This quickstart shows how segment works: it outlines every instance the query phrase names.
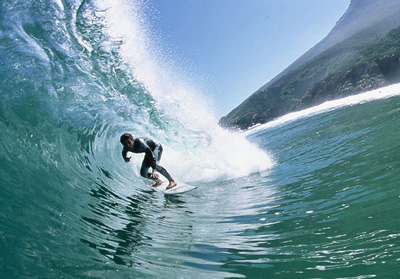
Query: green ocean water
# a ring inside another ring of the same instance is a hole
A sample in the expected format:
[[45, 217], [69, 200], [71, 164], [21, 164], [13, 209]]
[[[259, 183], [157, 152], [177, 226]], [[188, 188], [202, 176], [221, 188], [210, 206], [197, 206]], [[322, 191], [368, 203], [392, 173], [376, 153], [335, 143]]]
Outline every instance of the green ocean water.
[[[299, 113], [301, 117], [249, 131], [245, 140], [243, 135], [222, 130], [205, 114], [206, 108], [193, 109], [193, 91], [179, 93], [179, 87], [159, 78], [156, 82], [146, 76], [149, 70], [153, 75], [164, 71], [157, 63], [143, 64], [150, 56], [152, 44], [142, 46], [146, 29], [131, 23], [130, 35], [122, 37], [112, 28], [114, 9], [124, 9], [123, 1], [116, 1], [106, 9], [100, 1], [37, 1], [33, 2], [4, 0], [0, 4], [0, 247], [0, 278], [358, 278], [400, 278], [400, 194], [399, 185], [400, 88], [396, 86], [381, 90], [394, 93], [385, 97], [379, 90], [374, 93], [378, 97], [372, 101], [362, 96], [356, 101], [344, 101], [333, 109]], [[121, 158], [120, 134], [126, 131], [158, 139], [165, 147], [162, 163], [178, 181], [185, 181], [197, 186], [197, 190], [178, 196], [165, 196], [152, 190], [139, 176], [140, 155], [134, 155], [131, 164], [125, 164]], [[142, 3], [132, 2], [128, 14], [133, 23], [141, 22]]]

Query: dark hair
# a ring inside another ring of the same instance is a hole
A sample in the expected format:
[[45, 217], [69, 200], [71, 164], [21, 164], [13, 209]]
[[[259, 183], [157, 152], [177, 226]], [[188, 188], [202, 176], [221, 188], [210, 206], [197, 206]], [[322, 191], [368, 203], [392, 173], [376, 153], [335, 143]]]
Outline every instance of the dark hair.
[[121, 144], [125, 144], [123, 143], [128, 139], [132, 139], [133, 141], [133, 137], [132, 135], [128, 133], [123, 133], [125, 134], [121, 135], [120, 140]]

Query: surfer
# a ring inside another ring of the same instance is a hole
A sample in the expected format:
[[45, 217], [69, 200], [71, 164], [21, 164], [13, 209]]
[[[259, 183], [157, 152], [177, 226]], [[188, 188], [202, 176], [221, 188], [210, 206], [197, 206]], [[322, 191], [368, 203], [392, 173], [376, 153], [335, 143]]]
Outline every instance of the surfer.
[[[127, 152], [140, 153], [146, 153], [142, 163], [140, 171], [141, 176], [150, 179], [155, 180], [155, 182], [152, 186], [154, 187], [162, 184], [162, 182], [159, 178], [157, 171], [167, 178], [169, 182], [167, 189], [173, 188], [177, 184], [167, 171], [163, 167], [158, 164], [161, 158], [162, 153], [163, 149], [161, 144], [154, 140], [149, 139], [145, 138], [138, 138], [134, 139], [132, 135], [128, 133], [125, 133], [121, 136], [120, 141], [123, 146], [122, 155], [125, 162], [128, 163], [132, 157], [127, 157]], [[150, 167], [153, 169], [151, 173], [149, 171]]]

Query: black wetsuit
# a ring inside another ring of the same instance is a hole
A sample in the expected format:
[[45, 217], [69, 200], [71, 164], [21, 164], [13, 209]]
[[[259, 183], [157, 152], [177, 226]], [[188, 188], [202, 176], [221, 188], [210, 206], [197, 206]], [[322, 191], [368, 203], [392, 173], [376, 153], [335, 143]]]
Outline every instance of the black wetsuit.
[[136, 138], [134, 140], [133, 153], [144, 153], [146, 154], [143, 160], [140, 171], [140, 175], [151, 180], [149, 171], [150, 167], [155, 169], [170, 181], [172, 179], [168, 172], [164, 168], [158, 164], [161, 158], [163, 149], [161, 144], [156, 141], [150, 139], [144, 138]]

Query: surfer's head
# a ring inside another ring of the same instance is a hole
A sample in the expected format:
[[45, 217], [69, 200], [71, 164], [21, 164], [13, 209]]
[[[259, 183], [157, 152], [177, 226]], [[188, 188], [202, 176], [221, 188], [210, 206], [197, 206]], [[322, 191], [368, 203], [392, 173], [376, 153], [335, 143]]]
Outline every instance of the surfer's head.
[[134, 140], [132, 135], [128, 133], [123, 133], [125, 134], [121, 135], [120, 140], [121, 144], [126, 148], [129, 149], [131, 149], [126, 147], [130, 147], [131, 144], [133, 147], [133, 142]]

